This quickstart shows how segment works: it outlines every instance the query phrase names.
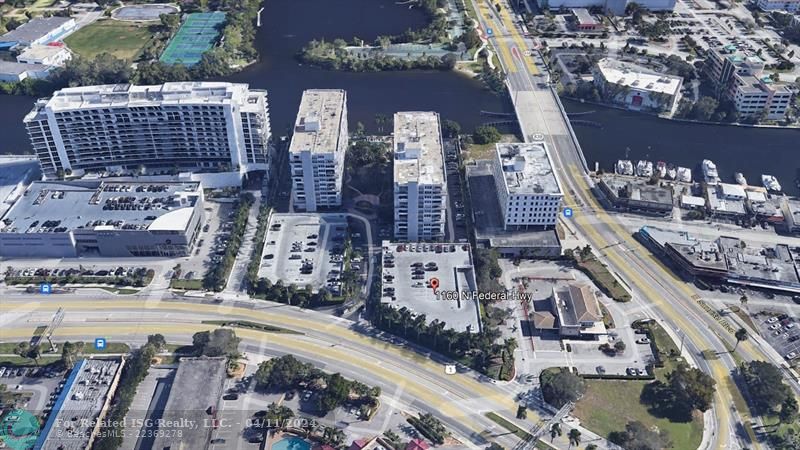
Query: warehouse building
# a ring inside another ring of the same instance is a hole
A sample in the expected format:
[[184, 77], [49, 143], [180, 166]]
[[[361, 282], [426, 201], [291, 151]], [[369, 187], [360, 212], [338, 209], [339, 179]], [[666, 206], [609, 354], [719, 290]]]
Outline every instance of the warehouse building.
[[342, 90], [306, 90], [303, 94], [289, 150], [289, 159], [293, 188], [293, 204], [296, 209], [314, 213], [319, 208], [326, 208], [340, 206], [342, 202], [342, 185], [346, 151], [348, 144], [346, 93]]
[[0, 257], [69, 257], [84, 256], [125, 257], [164, 256], [168, 257], [189, 256], [203, 221], [203, 192], [200, 182], [121, 182], [93, 181], [50, 182], [34, 182], [0, 219]]
[[34, 18], [11, 31], [0, 36], [0, 50], [5, 50], [22, 47], [27, 47], [35, 45], [42, 45], [56, 41], [64, 36], [76, 26], [75, 20], [68, 17], [61, 17], [53, 16], [51, 17], [40, 17]]

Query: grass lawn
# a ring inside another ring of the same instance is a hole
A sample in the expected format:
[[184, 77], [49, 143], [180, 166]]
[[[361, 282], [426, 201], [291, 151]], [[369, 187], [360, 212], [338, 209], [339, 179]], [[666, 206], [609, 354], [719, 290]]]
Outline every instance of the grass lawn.
[[[496, 144], [492, 143], [490, 144], [469, 144], [466, 149], [466, 153], [464, 156], [465, 161], [470, 161], [486, 159], [494, 159]], [[499, 142], [514, 142], [518, 141], [518, 138], [512, 134], [503, 134]], [[465, 129], [465, 133], [469, 131]]]
[[102, 289], [106, 291], [111, 293], [123, 295], [134, 294], [139, 292], [139, 290], [135, 289], [126, 288], [104, 287], [99, 288]]
[[608, 293], [610, 297], [619, 302], [627, 302], [631, 300], [631, 296], [627, 291], [609, 271], [605, 265], [592, 256], [591, 258], [581, 261], [579, 257], [578, 266], [584, 269], [600, 288]]
[[[622, 431], [628, 421], [639, 421], [648, 426], [667, 431], [675, 449], [697, 448], [702, 438], [703, 428], [702, 415], [696, 415], [691, 422], [673, 422], [666, 418], [651, 414], [648, 406], [641, 403], [640, 398], [643, 390], [648, 381], [632, 380], [614, 380], [586, 379], [587, 393], [577, 402], [574, 415], [579, 418], [584, 426], [606, 438], [613, 431]], [[650, 329], [654, 343], [664, 363], [664, 368], [655, 368], [655, 378], [664, 382], [666, 374], [672, 371], [677, 363], [676, 356], [679, 349], [666, 332], [656, 323], [651, 323], [645, 326]]]
[[524, 440], [528, 440], [532, 438], [532, 435], [526, 431], [522, 429], [513, 423], [507, 420], [493, 412], [486, 413], [486, 417], [493, 421], [499, 425], [506, 429], [520, 439]]
[[573, 414], [580, 419], [583, 425], [602, 436], [607, 437], [612, 431], [623, 431], [626, 423], [630, 421], [639, 421], [649, 427], [655, 426], [660, 430], [667, 431], [675, 449], [697, 448], [701, 442], [703, 430], [702, 416], [697, 416], [690, 423], [672, 422], [666, 418], [661, 418], [651, 415], [647, 406], [640, 403], [639, 398], [647, 381], [621, 380], [586, 380], [587, 386], [587, 392], [578, 402]]
[[188, 280], [182, 279], [172, 279], [170, 282], [170, 288], [174, 289], [191, 290], [203, 290], [203, 281], [200, 279], [192, 279]]
[[134, 25], [122, 22], [110, 20], [102, 20], [82, 28], [66, 38], [65, 42], [71, 50], [86, 58], [92, 58], [102, 53], [109, 53], [121, 59], [134, 60], [140, 54], [142, 50], [153, 38], [153, 34], [146, 25]]
[[[85, 342], [83, 352], [85, 354], [123, 353], [127, 353], [130, 351], [130, 347], [126, 343], [110, 342], [106, 342], [106, 350], [96, 350], [94, 347], [94, 342]], [[5, 342], [0, 344], [0, 354], [13, 354], [18, 345], [16, 342]], [[60, 350], [61, 344], [59, 341], [54, 344], [59, 347], [58, 358], [61, 356]], [[42, 343], [43, 348], [47, 347], [48, 345], [45, 339]], [[54, 356], [56, 356], [51, 354], [43, 354], [43, 358]], [[27, 361], [31, 360], [25, 359]]]

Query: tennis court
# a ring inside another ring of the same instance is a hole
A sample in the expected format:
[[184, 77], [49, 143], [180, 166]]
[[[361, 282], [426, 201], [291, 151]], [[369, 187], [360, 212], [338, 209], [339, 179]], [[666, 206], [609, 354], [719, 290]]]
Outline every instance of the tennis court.
[[219, 35], [225, 19], [225, 12], [212, 12], [210, 13], [194, 13], [189, 15], [160, 57], [160, 61], [169, 64], [176, 64], [180, 63], [189, 66], [196, 64], [200, 61], [202, 54], [213, 46]]
[[161, 14], [171, 14], [176, 13], [179, 11], [177, 7], [167, 4], [147, 4], [143, 5], [139, 5], [123, 6], [117, 9], [112, 12], [112, 17], [119, 20], [128, 21], [152, 21], [159, 20]]

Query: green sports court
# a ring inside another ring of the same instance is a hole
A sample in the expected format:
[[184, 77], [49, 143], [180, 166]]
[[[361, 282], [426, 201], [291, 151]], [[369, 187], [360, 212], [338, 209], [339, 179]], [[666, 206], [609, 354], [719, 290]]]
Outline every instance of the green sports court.
[[222, 26], [225, 20], [225, 12], [212, 12], [210, 13], [195, 13], [189, 14], [160, 57], [160, 61], [169, 64], [176, 64], [180, 63], [189, 66], [196, 64], [201, 60], [202, 54], [212, 47], [220, 34]]

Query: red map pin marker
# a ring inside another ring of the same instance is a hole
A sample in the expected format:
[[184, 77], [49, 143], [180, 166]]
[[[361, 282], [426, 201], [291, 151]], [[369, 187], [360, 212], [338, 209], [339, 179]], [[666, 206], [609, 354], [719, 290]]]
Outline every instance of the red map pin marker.
[[435, 294], [440, 284], [438, 278], [431, 278], [429, 281], [430, 285], [434, 292]]

